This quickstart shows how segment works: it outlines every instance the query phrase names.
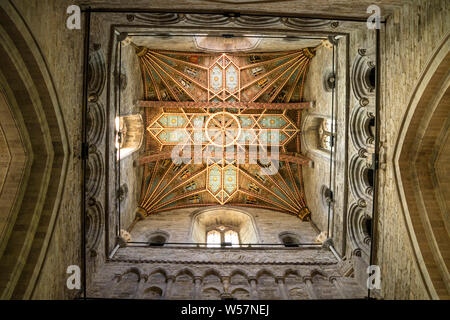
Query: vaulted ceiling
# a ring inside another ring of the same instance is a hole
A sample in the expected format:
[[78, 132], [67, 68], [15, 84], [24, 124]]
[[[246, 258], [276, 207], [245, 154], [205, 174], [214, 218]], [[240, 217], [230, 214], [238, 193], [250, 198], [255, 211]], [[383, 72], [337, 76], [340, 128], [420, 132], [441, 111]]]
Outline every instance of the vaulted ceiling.
[[308, 164], [310, 160], [301, 155], [300, 123], [302, 109], [309, 107], [309, 102], [302, 101], [304, 84], [310, 63], [318, 48], [307, 48], [285, 52], [245, 53], [208, 53], [153, 50], [140, 46], [135, 47], [141, 66], [145, 100], [139, 103], [145, 110], [146, 143], [144, 153], [138, 161], [144, 168], [140, 206], [148, 215], [177, 208], [221, 205], [265, 208], [285, 212], [308, 220], [310, 213], [305, 201], [302, 177], [302, 165]]

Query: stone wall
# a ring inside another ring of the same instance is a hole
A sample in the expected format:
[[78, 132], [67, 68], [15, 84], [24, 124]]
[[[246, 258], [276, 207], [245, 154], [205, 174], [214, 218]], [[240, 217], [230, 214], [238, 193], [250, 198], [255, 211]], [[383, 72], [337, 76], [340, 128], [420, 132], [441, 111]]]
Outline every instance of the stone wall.
[[324, 117], [331, 118], [333, 96], [331, 91], [326, 90], [324, 86], [324, 78], [333, 71], [333, 50], [322, 47], [317, 52], [310, 65], [304, 89], [304, 101], [310, 101], [314, 102], [314, 107], [302, 112], [302, 134], [304, 135], [302, 140], [302, 152], [314, 162], [313, 167], [304, 165], [302, 169], [306, 202], [308, 207], [311, 211], [311, 219], [320, 231], [327, 231], [328, 225], [328, 204], [324, 204], [320, 196], [322, 186], [329, 187], [330, 181], [330, 155], [325, 152], [319, 153], [316, 146], [309, 142], [304, 132], [306, 128], [305, 120], [308, 118]]
[[[71, 298], [77, 295], [77, 291], [69, 291], [66, 287], [66, 268], [70, 265], [81, 265], [80, 249], [81, 239], [80, 219], [81, 215], [81, 116], [82, 94], [82, 56], [83, 34], [81, 30], [71, 31], [66, 28], [66, 9], [73, 1], [27, 1], [15, 0], [11, 2], [16, 8], [38, 46], [40, 53], [43, 57], [52, 82], [57, 94], [58, 104], [62, 111], [63, 122], [68, 138], [68, 147], [67, 151], [68, 163], [67, 174], [63, 190], [56, 190], [57, 184], [49, 186], [47, 197], [55, 196], [61, 192], [62, 196], [59, 205], [53, 209], [57, 211], [54, 226], [50, 230], [40, 229], [34, 239], [27, 236], [36, 248], [43, 242], [48, 241], [49, 245], [43, 253], [28, 256], [25, 260], [26, 265], [22, 275], [34, 273], [31, 281], [35, 283], [24, 292], [26, 283], [19, 283], [14, 294], [13, 298], [51, 299], [62, 298]], [[50, 129], [57, 127], [57, 119], [48, 119]], [[42, 263], [40, 270], [34, 271], [35, 263]], [[42, 172], [43, 168], [33, 169]], [[38, 85], [45, 86], [43, 81]], [[25, 106], [19, 106], [23, 111]], [[38, 73], [31, 73], [36, 77]], [[35, 181], [35, 187], [39, 183]]]
[[95, 281], [88, 291], [90, 297], [104, 298], [145, 299], [209, 299], [234, 298], [238, 300], [257, 299], [283, 300], [292, 299], [328, 299], [363, 298], [366, 293], [353, 279], [342, 277], [337, 270], [337, 262], [330, 252], [317, 248], [254, 249], [163, 248], [134, 248], [129, 247], [119, 249], [113, 259], [95, 276]]
[[387, 299], [427, 299], [431, 298], [430, 294], [426, 289], [408, 232], [399, 194], [396, 187], [393, 163], [393, 156], [400, 126], [405, 116], [405, 112], [417, 81], [433, 52], [450, 29], [449, 1], [418, 1], [395, 12], [393, 16], [388, 19], [382, 38], [383, 44], [382, 48], [381, 89], [382, 100], [381, 105], [381, 135], [380, 139], [382, 168], [378, 174], [380, 189], [380, 193], [378, 201], [379, 219], [377, 226], [375, 263], [381, 266], [382, 280], [382, 296]]
[[[194, 222], [195, 214], [213, 212], [216, 210], [199, 210], [195, 208], [187, 208], [168, 211], [150, 216], [144, 220], [138, 222], [131, 231], [132, 241], [148, 242], [150, 233], [164, 231], [170, 235], [169, 242], [195, 242], [193, 236], [192, 231]], [[309, 222], [304, 222], [294, 216], [283, 213], [260, 209], [250, 208], [245, 208], [245, 213], [250, 216], [254, 222], [257, 235], [259, 239], [258, 243], [265, 244], [277, 244], [282, 243], [279, 237], [279, 233], [288, 231], [296, 234], [302, 243], [313, 243], [317, 233]], [[223, 215], [232, 214], [234, 210], [240, 212], [244, 210], [240, 209], [217, 209], [225, 212]]]

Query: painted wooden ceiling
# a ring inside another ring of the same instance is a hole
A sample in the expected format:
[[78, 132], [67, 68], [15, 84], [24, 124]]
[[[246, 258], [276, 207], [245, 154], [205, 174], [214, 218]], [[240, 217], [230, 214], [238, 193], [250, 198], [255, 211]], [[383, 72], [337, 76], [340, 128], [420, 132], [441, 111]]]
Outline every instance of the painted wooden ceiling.
[[[308, 220], [310, 213], [305, 202], [302, 178], [302, 166], [310, 161], [301, 155], [300, 132], [301, 109], [296, 103], [302, 102], [303, 89], [309, 65], [317, 48], [307, 48], [295, 51], [263, 53], [237, 53], [232, 54], [165, 51], [157, 51], [142, 47], [135, 47], [141, 66], [145, 99], [149, 105], [145, 108], [146, 132], [145, 152], [138, 163], [144, 167], [140, 206], [148, 215], [177, 208], [211, 206], [233, 206], [265, 208], [285, 212]], [[268, 155], [269, 161], [258, 160], [254, 157], [258, 151]], [[182, 155], [183, 162], [173, 161], [173, 154]], [[277, 163], [272, 160], [279, 158]]]

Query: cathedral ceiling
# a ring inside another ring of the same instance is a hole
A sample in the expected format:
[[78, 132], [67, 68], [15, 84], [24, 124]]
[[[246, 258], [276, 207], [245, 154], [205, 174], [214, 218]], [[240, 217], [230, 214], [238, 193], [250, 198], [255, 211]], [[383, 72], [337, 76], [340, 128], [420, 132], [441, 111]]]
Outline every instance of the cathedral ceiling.
[[265, 208], [289, 213], [308, 220], [310, 213], [305, 202], [302, 178], [302, 165], [308, 164], [310, 160], [301, 155], [300, 132], [301, 111], [310, 104], [302, 101], [303, 89], [309, 65], [315, 54], [316, 48], [307, 48], [281, 52], [249, 53], [208, 53], [155, 50], [136, 45], [136, 52], [141, 64], [145, 101], [139, 102], [145, 111], [146, 140], [144, 153], [138, 161], [144, 168], [140, 206], [147, 215], [176, 208], [224, 205]]

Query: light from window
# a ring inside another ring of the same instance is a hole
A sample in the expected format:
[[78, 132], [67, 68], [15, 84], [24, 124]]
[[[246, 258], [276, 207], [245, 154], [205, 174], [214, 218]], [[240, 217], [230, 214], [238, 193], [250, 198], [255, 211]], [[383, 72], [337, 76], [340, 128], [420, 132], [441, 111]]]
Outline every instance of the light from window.
[[231, 243], [233, 247], [235, 247], [239, 246], [239, 238], [238, 233], [232, 230], [229, 230], [224, 233], [225, 242], [230, 243]]
[[221, 241], [221, 234], [220, 232], [216, 230], [212, 230], [207, 233], [207, 247], [220, 247]]

